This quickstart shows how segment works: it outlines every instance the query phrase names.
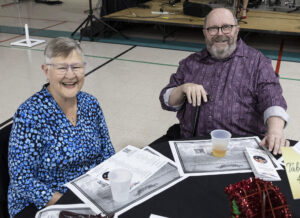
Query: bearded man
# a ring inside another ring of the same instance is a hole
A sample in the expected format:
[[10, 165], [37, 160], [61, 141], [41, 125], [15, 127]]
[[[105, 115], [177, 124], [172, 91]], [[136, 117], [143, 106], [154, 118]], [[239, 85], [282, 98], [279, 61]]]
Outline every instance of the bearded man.
[[196, 136], [208, 135], [213, 129], [226, 129], [235, 135], [244, 136], [256, 135], [262, 137], [261, 145], [268, 147], [275, 154], [280, 153], [280, 146], [289, 146], [289, 141], [285, 139], [283, 130], [289, 118], [286, 112], [287, 107], [286, 102], [282, 95], [282, 89], [277, 75], [272, 68], [271, 61], [260, 52], [248, 46], [240, 39], [238, 40], [239, 27], [237, 21], [230, 10], [223, 8], [219, 8], [211, 11], [204, 20], [204, 24], [203, 33], [205, 37], [206, 48], [201, 51], [191, 55], [180, 62], [177, 72], [171, 76], [169, 84], [161, 91], [160, 99], [163, 110], [177, 111], [177, 117], [180, 122], [180, 130], [181, 138], [188, 138], [193, 136], [192, 134], [194, 125], [196, 106], [200, 106], [199, 113], [199, 119], [197, 124]]

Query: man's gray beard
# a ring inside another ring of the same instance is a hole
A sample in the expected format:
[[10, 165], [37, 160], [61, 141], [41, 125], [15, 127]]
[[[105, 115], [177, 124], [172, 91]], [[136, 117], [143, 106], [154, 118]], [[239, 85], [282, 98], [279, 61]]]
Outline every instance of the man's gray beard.
[[217, 50], [217, 48], [212, 46], [212, 45], [207, 44], [207, 48], [208, 52], [212, 55], [211, 56], [217, 59], [224, 59], [228, 57], [235, 51], [237, 42], [236, 41], [234, 38], [234, 43], [227, 45], [224, 49], [220, 50]]

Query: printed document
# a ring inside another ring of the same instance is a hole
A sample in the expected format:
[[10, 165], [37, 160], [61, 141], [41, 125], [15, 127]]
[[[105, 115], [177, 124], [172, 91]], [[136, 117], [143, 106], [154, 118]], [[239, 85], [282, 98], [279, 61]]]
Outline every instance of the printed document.
[[[178, 171], [178, 166], [172, 161], [150, 147], [146, 147], [141, 149], [131, 146], [127, 146], [110, 158], [106, 160], [85, 174], [65, 184], [72, 192], [91, 208], [94, 213], [109, 216], [113, 214], [120, 214], [133, 207], [150, 198], [183, 180], [186, 177], [181, 177]], [[111, 170], [117, 168], [125, 168], [131, 171], [133, 175], [132, 183], [132, 187], [129, 194], [129, 200], [122, 202], [116, 202], [113, 200], [108, 179], [108, 174]]]
[[137, 187], [149, 178], [166, 164], [167, 162], [166, 160], [157, 156], [150, 154], [150, 153], [130, 145], [123, 149], [101, 164], [89, 171], [88, 174], [96, 178], [100, 181], [109, 184], [108, 178], [108, 174], [111, 170], [115, 169], [122, 168], [129, 170], [133, 175], [131, 185], [131, 191]]
[[169, 143], [176, 163], [180, 166], [179, 171], [181, 175], [190, 176], [212, 175], [251, 172], [251, 168], [244, 153], [246, 147], [258, 149], [265, 150], [269, 157], [276, 170], [283, 168], [281, 166], [269, 151], [263, 147], [259, 145], [260, 139], [257, 137], [244, 137], [242, 138], [231, 138], [229, 143], [225, 157], [220, 158], [212, 155], [212, 144], [211, 140], [197, 140], [175, 141], [170, 141]]

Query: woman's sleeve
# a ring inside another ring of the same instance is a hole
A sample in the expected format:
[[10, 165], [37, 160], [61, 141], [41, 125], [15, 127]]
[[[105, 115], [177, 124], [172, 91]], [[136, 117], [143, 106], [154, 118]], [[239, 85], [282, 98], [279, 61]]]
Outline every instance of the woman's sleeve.
[[16, 112], [14, 119], [14, 122], [11, 133], [9, 143], [8, 159], [10, 180], [12, 190], [12, 194], [29, 202], [34, 204], [39, 209], [45, 206], [52, 196], [53, 191], [37, 178], [37, 173], [39, 168], [39, 164], [43, 147], [40, 129], [36, 116], [34, 116], [26, 110]]
[[103, 155], [104, 159], [107, 159], [116, 153], [112, 145], [107, 126], [104, 116], [103, 112], [98, 102], [97, 101], [98, 105], [98, 111], [100, 130], [100, 137]]

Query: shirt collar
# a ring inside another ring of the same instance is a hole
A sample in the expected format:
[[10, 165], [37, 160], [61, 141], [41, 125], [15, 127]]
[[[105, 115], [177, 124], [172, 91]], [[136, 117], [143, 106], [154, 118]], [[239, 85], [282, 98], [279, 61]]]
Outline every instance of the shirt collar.
[[[45, 96], [47, 96], [47, 97], [52, 99], [53, 104], [52, 105], [53, 108], [55, 109], [59, 108], [62, 113], [63, 113], [61, 109], [57, 103], [48, 90], [47, 87], [49, 84], [50, 83], [45, 83], [47, 84], [44, 84], [40, 92], [41, 93]], [[77, 115], [80, 116], [81, 112], [82, 102], [82, 98], [83, 94], [80, 90], [77, 94]], [[78, 123], [79, 121], [79, 117], [77, 117]], [[50, 106], [49, 104], [48, 106]]]
[[[40, 92], [41, 93], [45, 96], [47, 96], [47, 97], [52, 99], [53, 102], [58, 105], [57, 103], [48, 90], [47, 87], [49, 84], [50, 83], [45, 83], [47, 84], [44, 84]], [[83, 92], [79, 91], [76, 96], [77, 96], [77, 101], [78, 111], [80, 111], [79, 108], [80, 108], [82, 104], [81, 105], [82, 97], [82, 93]]]

